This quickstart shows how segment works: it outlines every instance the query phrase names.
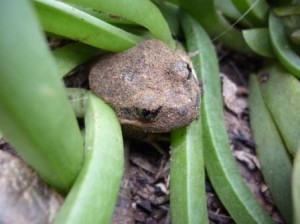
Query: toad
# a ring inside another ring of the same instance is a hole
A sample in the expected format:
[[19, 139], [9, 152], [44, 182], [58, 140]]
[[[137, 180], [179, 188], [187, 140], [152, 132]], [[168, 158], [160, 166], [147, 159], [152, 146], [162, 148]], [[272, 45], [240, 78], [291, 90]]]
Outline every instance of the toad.
[[163, 42], [156, 40], [147, 40], [138, 44], [134, 47], [124, 52], [104, 55], [97, 60], [90, 70], [89, 79], [90, 89], [97, 95], [113, 107], [117, 114], [124, 130], [133, 130], [153, 133], [168, 132], [172, 130], [189, 124], [192, 120], [196, 119], [199, 113], [200, 91], [199, 83], [196, 78], [192, 64], [187, 56], [181, 51], [173, 51]]

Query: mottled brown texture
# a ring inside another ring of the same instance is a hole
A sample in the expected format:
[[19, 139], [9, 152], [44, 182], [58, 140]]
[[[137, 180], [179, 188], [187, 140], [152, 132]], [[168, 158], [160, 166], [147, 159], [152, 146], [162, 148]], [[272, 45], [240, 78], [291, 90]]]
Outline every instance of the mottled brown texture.
[[132, 129], [147, 132], [168, 132], [176, 128], [184, 126], [188, 124], [197, 117], [199, 112], [200, 90], [199, 85], [195, 77], [191, 63], [186, 55], [181, 52], [171, 50], [163, 43], [157, 40], [147, 40], [124, 52], [104, 55], [92, 66], [89, 77], [90, 87], [94, 93], [107, 102], [114, 108], [119, 118], [122, 125], [127, 129]]
[[20, 224], [45, 224], [52, 223], [63, 201], [62, 197], [44, 183], [28, 165], [18, 157], [14, 156], [7, 152], [0, 150], [0, 224], [11, 224], [15, 223]]

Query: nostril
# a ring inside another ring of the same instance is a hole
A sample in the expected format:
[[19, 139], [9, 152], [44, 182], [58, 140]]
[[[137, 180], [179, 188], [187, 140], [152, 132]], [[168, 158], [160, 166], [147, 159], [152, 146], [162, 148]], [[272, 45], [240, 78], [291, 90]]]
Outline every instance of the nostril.
[[186, 116], [188, 112], [187, 108], [181, 108], [179, 109], [178, 109], [177, 113], [181, 116]]

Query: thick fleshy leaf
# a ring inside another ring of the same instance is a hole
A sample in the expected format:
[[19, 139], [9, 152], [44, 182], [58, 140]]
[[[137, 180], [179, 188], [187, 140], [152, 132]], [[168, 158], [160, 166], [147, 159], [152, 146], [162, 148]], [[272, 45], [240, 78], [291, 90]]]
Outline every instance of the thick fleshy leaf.
[[30, 1], [11, 0], [0, 3], [0, 26], [1, 30], [0, 41], [0, 56], [1, 60], [0, 73], [0, 126], [4, 136], [25, 160], [29, 164], [36, 170], [43, 179], [60, 191], [65, 192], [70, 188], [80, 169], [83, 158], [83, 145], [81, 136], [75, 116], [68, 101], [65, 89], [61, 80], [58, 74], [55, 62], [49, 50], [33, 8]]

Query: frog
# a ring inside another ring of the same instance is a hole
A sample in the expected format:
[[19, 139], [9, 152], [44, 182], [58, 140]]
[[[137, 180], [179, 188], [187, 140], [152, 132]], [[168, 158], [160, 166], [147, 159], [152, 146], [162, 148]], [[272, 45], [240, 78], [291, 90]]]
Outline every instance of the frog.
[[170, 49], [164, 42], [154, 39], [150, 39], [141, 42], [129, 49], [125, 51], [117, 53], [110, 53], [100, 56], [92, 65], [89, 74], [89, 85], [92, 92], [112, 106], [116, 113], [119, 119], [123, 129], [136, 132], [153, 133], [160, 133], [169, 132], [173, 130], [187, 125], [197, 118], [199, 113], [200, 108], [201, 86], [196, 77], [194, 68], [188, 56], [183, 49], [179, 47], [175, 50]]

